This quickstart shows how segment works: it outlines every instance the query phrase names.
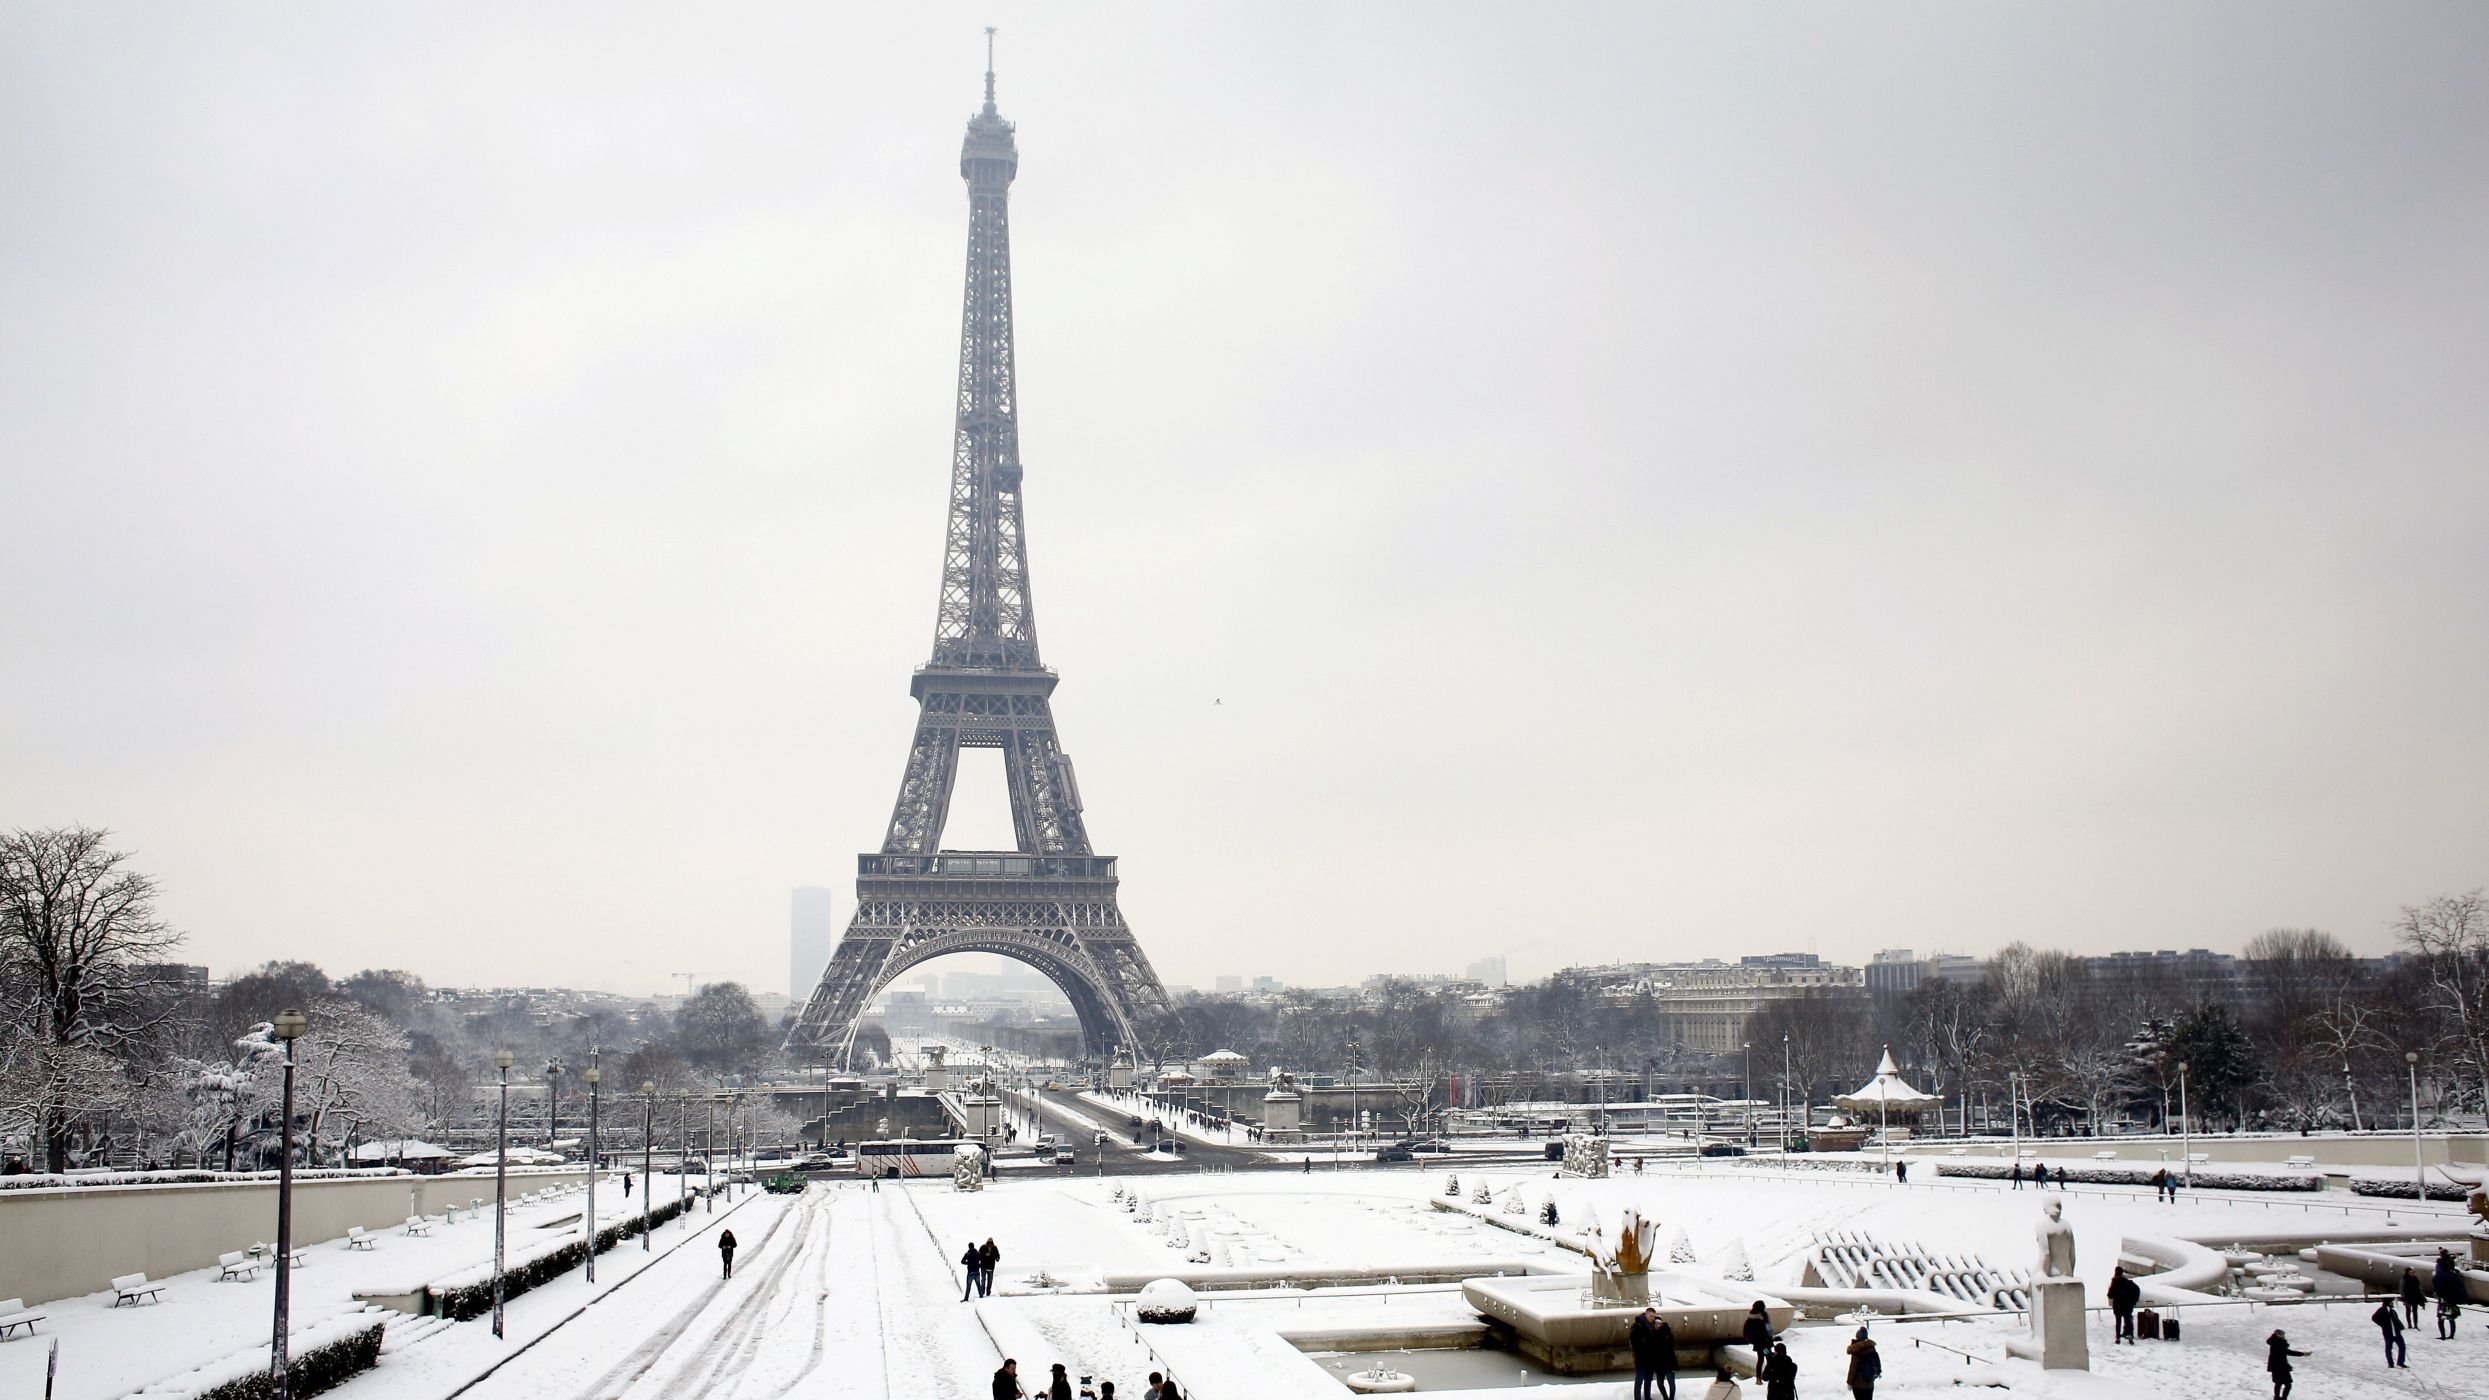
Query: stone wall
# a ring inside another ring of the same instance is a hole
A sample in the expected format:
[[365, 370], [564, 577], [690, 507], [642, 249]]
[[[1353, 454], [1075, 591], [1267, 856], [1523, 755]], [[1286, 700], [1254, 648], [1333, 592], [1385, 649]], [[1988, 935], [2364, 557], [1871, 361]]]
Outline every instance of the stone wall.
[[[159, 1279], [214, 1264], [220, 1254], [276, 1238], [277, 1185], [273, 1180], [138, 1186], [89, 1186], [0, 1191], [0, 1297], [23, 1296], [31, 1305], [102, 1290], [117, 1275], [140, 1272]], [[342, 1237], [352, 1225], [372, 1230], [401, 1225], [410, 1214], [432, 1214], [494, 1195], [490, 1170], [434, 1176], [391, 1175], [299, 1181], [294, 1185], [294, 1241], [300, 1247]], [[584, 1166], [512, 1170], [511, 1195], [586, 1180]]]

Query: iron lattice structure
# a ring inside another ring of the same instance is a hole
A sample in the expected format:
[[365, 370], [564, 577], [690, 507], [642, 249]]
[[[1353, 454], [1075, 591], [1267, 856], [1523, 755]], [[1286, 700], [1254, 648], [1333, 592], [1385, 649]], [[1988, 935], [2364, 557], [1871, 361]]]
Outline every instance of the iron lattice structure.
[[[1051, 979], [1074, 1005], [1090, 1054], [1138, 1044], [1147, 1017], [1167, 1010], [1167, 995], [1118, 908], [1115, 860], [1092, 853], [1071, 762], [1059, 746], [1050, 700], [1058, 678], [1040, 659], [1026, 557], [1017, 425], [1008, 206], [1017, 160], [1014, 127], [998, 115], [989, 61], [984, 106], [969, 122], [961, 157], [970, 215], [948, 521], [932, 657], [911, 681], [921, 711], [881, 852], [859, 856], [857, 908], [787, 1042], [789, 1051], [849, 1061], [857, 1028], [875, 994], [916, 964], [955, 952], [991, 952], [1026, 963]], [[999, 748], [1004, 760], [1017, 848], [1007, 852], [943, 850], [940, 845], [962, 747]]]

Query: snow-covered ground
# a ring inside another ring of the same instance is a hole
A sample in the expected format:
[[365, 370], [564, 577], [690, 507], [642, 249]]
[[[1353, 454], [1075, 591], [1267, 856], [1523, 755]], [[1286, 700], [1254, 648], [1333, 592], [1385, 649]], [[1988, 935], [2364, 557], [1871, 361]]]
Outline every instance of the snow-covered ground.
[[[514, 1301], [506, 1342], [484, 1324], [395, 1319], [382, 1367], [341, 1390], [342, 1400], [534, 1400], [752, 1400], [781, 1396], [982, 1397], [1002, 1355], [1014, 1356], [1032, 1393], [1056, 1360], [1137, 1400], [1148, 1370], [1170, 1370], [1200, 1400], [1336, 1395], [1347, 1358], [1304, 1354], [1282, 1336], [1312, 1329], [1463, 1327], [1474, 1321], [1455, 1286], [1425, 1285], [1282, 1286], [1364, 1269], [1379, 1274], [1582, 1268], [1577, 1230], [1635, 1207], [1693, 1252], [1697, 1272], [1745, 1257], [1760, 1293], [1795, 1280], [1818, 1233], [1834, 1230], [2027, 1268], [2041, 1196], [1990, 1184], [1888, 1179], [1708, 1162], [1593, 1182], [1559, 1177], [1541, 1165], [1002, 1180], [979, 1193], [954, 1193], [946, 1182], [817, 1184], [800, 1198], [750, 1193], [659, 1233], [654, 1256], [628, 1246], [602, 1257], [596, 1290], [573, 1275]], [[1881, 1396], [1933, 1394], [1970, 1382], [2028, 1395], [2262, 1400], [2264, 1335], [2279, 1327], [2312, 1356], [2301, 1360], [2299, 1397], [2489, 1395], [2489, 1335], [2475, 1312], [2452, 1343], [2416, 1330], [2410, 1371], [2384, 1371], [2367, 1303], [2227, 1303], [2186, 1307], [2184, 1342], [2109, 1348], [2105, 1320], [2094, 1323], [2091, 1376], [2048, 1375], [2005, 1357], [2005, 1342], [2025, 1330], [2016, 1316], [1872, 1324], [1887, 1366]], [[265, 1335], [267, 1282], [217, 1285], [196, 1274], [173, 1281], [163, 1308], [110, 1310], [100, 1298], [55, 1304], [45, 1333], [62, 1338], [64, 1400], [106, 1400]], [[2196, 1196], [2165, 1206], [2145, 1190], [2096, 1187], [2066, 1197], [2085, 1286], [2095, 1299], [2124, 1238], [2144, 1234], [2222, 1238], [2375, 1228], [2371, 1215], [2291, 1198]], [[302, 1318], [347, 1309], [355, 1288], [452, 1272], [490, 1250], [490, 1222], [463, 1222], [422, 1241], [391, 1235], [367, 1255], [324, 1245], [298, 1277]], [[1104, 1281], [1181, 1272], [1212, 1288], [1200, 1321], [1182, 1328], [1140, 1326]], [[1805, 1396], [1837, 1394], [1850, 1321], [1822, 1318], [1789, 1333]], [[1428, 1394], [1523, 1380], [1520, 1357], [1477, 1351], [1420, 1355], [1410, 1365], [1450, 1363]], [[40, 1394], [41, 1339], [0, 1344], [0, 1395]], [[962, 1302], [961, 1249], [991, 1237], [1003, 1253], [994, 1297]], [[741, 1239], [735, 1278], [720, 1279], [714, 1241], [724, 1227]], [[1580, 1385], [1584, 1396], [1626, 1395], [1621, 1379]], [[1462, 1178], [1458, 1210], [1437, 1198], [1451, 1170]], [[2431, 1217], [2451, 1234], [2459, 1216], [2448, 1208]], [[521, 1234], [551, 1223], [522, 1213]], [[1560, 1223], [1540, 1223], [1551, 1198]]]

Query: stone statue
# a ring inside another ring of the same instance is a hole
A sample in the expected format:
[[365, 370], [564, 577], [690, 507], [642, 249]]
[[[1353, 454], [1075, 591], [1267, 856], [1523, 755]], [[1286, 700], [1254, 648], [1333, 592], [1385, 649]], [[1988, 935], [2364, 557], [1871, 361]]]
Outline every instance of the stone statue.
[[2071, 1278], [2075, 1276], [2076, 1254], [2073, 1230], [2062, 1221], [2062, 1200], [2053, 1198], [2046, 1203], [2044, 1217], [2037, 1227], [2036, 1236], [2039, 1246], [2038, 1274], [2043, 1278]]

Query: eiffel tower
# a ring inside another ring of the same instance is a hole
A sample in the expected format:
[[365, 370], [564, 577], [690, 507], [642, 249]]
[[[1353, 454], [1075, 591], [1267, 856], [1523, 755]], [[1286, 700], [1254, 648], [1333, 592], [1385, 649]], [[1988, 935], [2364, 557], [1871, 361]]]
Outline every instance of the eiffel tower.
[[[1018, 452], [1007, 193], [1018, 163], [1013, 128], [995, 109], [990, 29], [984, 107], [968, 124], [959, 167], [969, 192], [970, 217], [947, 534], [931, 661], [915, 671], [910, 689], [921, 710], [882, 850], [859, 857], [856, 911], [786, 1044], [790, 1053], [850, 1064], [856, 1031], [871, 998], [911, 967], [950, 953], [983, 952], [1015, 959], [1046, 975], [1072, 1002], [1092, 1057], [1138, 1045], [1148, 1017], [1168, 1010], [1166, 993], [1118, 909], [1115, 858], [1092, 853], [1072, 764], [1059, 745], [1049, 700], [1059, 677], [1039, 661], [1022, 522], [1022, 466]], [[1002, 750], [1017, 843], [1012, 851], [954, 851], [940, 846], [962, 746]]]

